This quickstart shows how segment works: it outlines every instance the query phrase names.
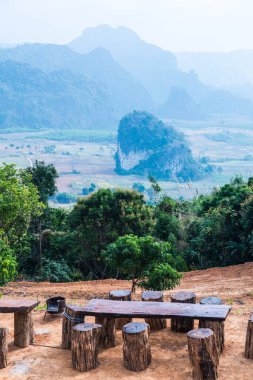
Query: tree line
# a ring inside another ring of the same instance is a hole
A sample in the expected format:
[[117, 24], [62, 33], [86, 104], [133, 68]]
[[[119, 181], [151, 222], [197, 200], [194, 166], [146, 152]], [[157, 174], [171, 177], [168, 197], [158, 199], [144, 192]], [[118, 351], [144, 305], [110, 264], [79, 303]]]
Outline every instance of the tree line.
[[251, 261], [253, 256], [253, 177], [246, 181], [237, 175], [230, 183], [215, 189], [208, 195], [202, 195], [190, 201], [175, 200], [167, 196], [160, 196], [161, 188], [154, 178], [149, 179], [154, 192], [153, 203], [148, 203], [139, 191], [120, 189], [100, 189], [84, 197], [80, 197], [71, 210], [51, 207], [49, 200], [57, 191], [56, 185], [57, 173], [55, 166], [36, 161], [33, 167], [19, 170], [13, 165], [3, 165], [0, 169], [0, 281], [1, 285], [16, 279], [58, 282], [112, 278], [131, 279], [133, 290], [136, 286], [156, 290], [172, 288], [180, 282], [181, 272], [189, 270], [231, 265]]

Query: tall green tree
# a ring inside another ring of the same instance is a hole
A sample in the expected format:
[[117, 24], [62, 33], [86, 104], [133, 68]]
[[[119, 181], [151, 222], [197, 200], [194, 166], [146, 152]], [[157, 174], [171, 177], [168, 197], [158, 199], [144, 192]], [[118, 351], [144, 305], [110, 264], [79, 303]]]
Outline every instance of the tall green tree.
[[153, 226], [153, 208], [146, 205], [143, 195], [134, 191], [122, 190], [111, 191], [110, 189], [101, 189], [85, 198], [79, 199], [76, 205], [70, 214], [70, 220], [71, 230], [76, 231], [79, 248], [79, 265], [81, 270], [92, 278], [100, 278], [106, 276], [108, 272], [106, 263], [101, 255], [102, 250], [104, 250], [108, 244], [114, 241], [120, 236], [128, 234], [134, 234], [138, 236], [143, 236], [149, 233]]
[[30, 174], [22, 171], [18, 171], [15, 165], [8, 165], [4, 164], [0, 169], [0, 277], [2, 283], [13, 279], [16, 269], [16, 258], [18, 263], [22, 260], [22, 256], [29, 251], [30, 247], [28, 241], [28, 230], [33, 217], [41, 215], [43, 206], [39, 199], [37, 188], [32, 182]]
[[24, 172], [29, 173], [31, 176], [33, 184], [37, 187], [39, 193], [40, 201], [47, 205], [48, 198], [54, 195], [57, 191], [56, 180], [58, 177], [57, 170], [53, 164], [45, 164], [45, 162], [36, 160], [33, 166], [25, 169]]
[[127, 235], [119, 237], [114, 243], [109, 244], [107, 248], [103, 253], [106, 261], [111, 268], [117, 268], [118, 276], [120, 278], [132, 279], [132, 291], [135, 291], [136, 284], [145, 289], [159, 290], [170, 289], [178, 285], [181, 277], [176, 268], [180, 270], [183, 260], [178, 258], [174, 253], [171, 245], [165, 242], [157, 241], [152, 236], [139, 237], [135, 235]]

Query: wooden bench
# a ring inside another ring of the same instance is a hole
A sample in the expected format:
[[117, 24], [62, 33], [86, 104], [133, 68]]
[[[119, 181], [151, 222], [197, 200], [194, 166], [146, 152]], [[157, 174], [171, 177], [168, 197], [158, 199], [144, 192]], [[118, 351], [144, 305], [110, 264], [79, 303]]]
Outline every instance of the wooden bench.
[[32, 300], [8, 299], [0, 299], [0, 313], [14, 313], [14, 343], [15, 345], [23, 348], [29, 346], [33, 341], [33, 330], [32, 311], [35, 307], [39, 305], [39, 301]]
[[102, 317], [104, 322], [103, 321], [102, 335], [106, 334], [105, 347], [112, 347], [116, 345], [115, 332], [115, 318], [170, 318], [175, 317], [182, 318], [191, 318], [199, 320], [205, 320], [216, 321], [222, 323], [225, 321], [232, 307], [225, 305], [211, 305], [189, 304], [181, 303], [159, 302], [126, 301], [118, 301], [99, 299], [92, 299], [87, 306], [80, 308], [79, 309], [83, 316], [89, 316]]

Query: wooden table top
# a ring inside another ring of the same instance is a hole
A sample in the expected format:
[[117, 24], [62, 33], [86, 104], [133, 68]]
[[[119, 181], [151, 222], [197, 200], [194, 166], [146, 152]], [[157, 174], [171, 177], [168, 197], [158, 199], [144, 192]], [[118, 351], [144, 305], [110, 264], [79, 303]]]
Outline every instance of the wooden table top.
[[95, 316], [97, 315], [111, 317], [134, 317], [139, 318], [152, 317], [156, 318], [163, 317], [167, 318], [176, 317], [182, 317], [198, 319], [204, 319], [222, 321], [226, 319], [231, 309], [231, 307], [227, 305], [206, 305], [183, 303], [159, 302], [126, 301], [119, 301], [100, 299], [92, 299], [82, 310], [85, 315]]
[[5, 313], [24, 312], [29, 312], [35, 308], [36, 306], [40, 304], [40, 302], [36, 300], [18, 299], [0, 299], [0, 313]]

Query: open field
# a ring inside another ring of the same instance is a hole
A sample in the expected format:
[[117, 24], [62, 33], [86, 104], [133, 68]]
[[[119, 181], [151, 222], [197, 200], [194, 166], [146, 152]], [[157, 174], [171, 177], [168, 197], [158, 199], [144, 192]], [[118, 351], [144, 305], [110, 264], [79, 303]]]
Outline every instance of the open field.
[[[10, 328], [10, 363], [8, 367], [1, 371], [1, 380], [31, 380], [60, 378], [64, 380], [77, 379], [111, 380], [116, 379], [145, 379], [191, 380], [191, 374], [187, 346], [187, 340], [185, 334], [171, 332], [169, 327], [171, 322], [167, 321], [167, 328], [159, 332], [155, 332], [150, 335], [150, 340], [153, 358], [150, 366], [146, 371], [138, 373], [132, 373], [123, 368], [122, 361], [122, 339], [120, 330], [117, 334], [118, 343], [117, 347], [99, 351], [99, 367], [89, 373], [77, 373], [71, 367], [71, 355], [70, 351], [60, 349], [61, 339], [61, 317], [49, 317], [43, 322], [44, 311], [40, 307], [34, 312], [35, 344], [25, 349], [19, 349], [13, 345], [13, 314], [1, 314], [1, 326]], [[204, 296], [212, 295], [219, 296], [228, 304], [232, 305], [232, 310], [225, 324], [225, 350], [221, 356], [219, 368], [219, 380], [253, 380], [253, 361], [245, 359], [243, 355], [247, 322], [250, 313], [253, 309], [253, 263], [248, 263], [243, 265], [220, 268], [214, 268], [203, 271], [194, 271], [185, 274], [180, 286], [175, 290], [190, 290], [195, 292], [198, 300]], [[130, 287], [130, 283], [126, 281], [110, 280], [61, 284], [39, 283], [20, 282], [12, 283], [1, 289], [4, 297], [11, 298], [38, 298], [43, 306], [47, 297], [59, 294], [66, 296], [69, 303], [84, 305], [92, 297], [106, 297], [109, 291], [115, 289], [125, 289]], [[165, 291], [165, 301], [169, 300], [171, 291]], [[138, 289], [134, 299], [140, 299], [140, 290]], [[91, 316], [86, 321], [94, 321]]]
[[[54, 163], [59, 173], [58, 186], [59, 192], [66, 192], [77, 196], [82, 194], [82, 188], [94, 183], [99, 187], [107, 187], [114, 188], [118, 187], [131, 188], [134, 182], [141, 182], [149, 188], [148, 179], [135, 176], [119, 176], [114, 171], [115, 165], [113, 157], [116, 150], [116, 131], [67, 131], [50, 131], [5, 133], [0, 133], [0, 158], [2, 162], [15, 163], [20, 167], [26, 167], [36, 160], [43, 160], [48, 163]], [[160, 182], [162, 188], [165, 193], [175, 198], [182, 196], [186, 199], [190, 199], [198, 194], [210, 192], [214, 187], [226, 183], [237, 174], [247, 178], [253, 174], [253, 129], [251, 123], [241, 120], [189, 122], [181, 122], [177, 121], [170, 123], [185, 134], [196, 159], [207, 157], [209, 165], [214, 165], [221, 170], [216, 170], [210, 175], [198, 181], [178, 184], [173, 182], [165, 181]]]

